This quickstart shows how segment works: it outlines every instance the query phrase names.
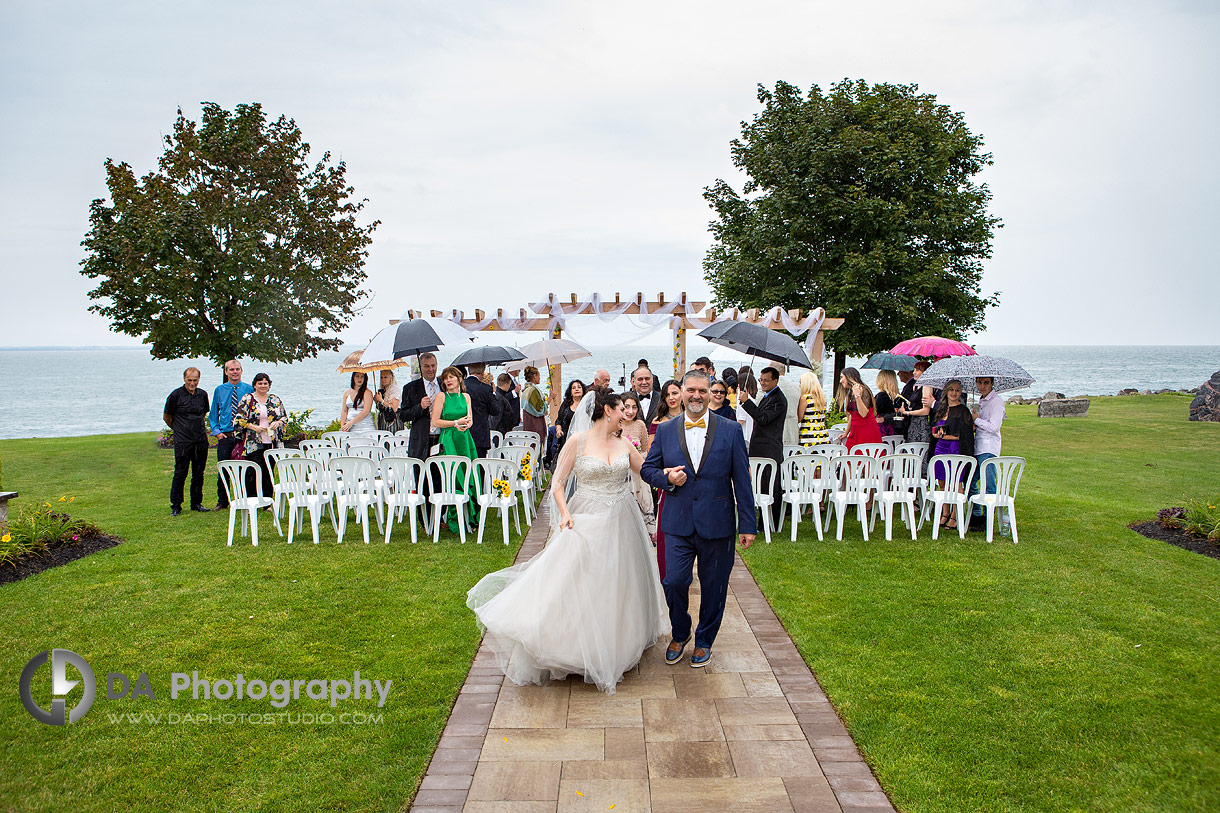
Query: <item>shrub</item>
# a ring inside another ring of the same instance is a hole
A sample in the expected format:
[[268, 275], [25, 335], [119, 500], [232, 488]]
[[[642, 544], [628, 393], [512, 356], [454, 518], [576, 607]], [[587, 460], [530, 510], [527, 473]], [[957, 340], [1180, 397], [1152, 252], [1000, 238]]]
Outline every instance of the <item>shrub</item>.
[[1214, 542], [1220, 542], [1220, 496], [1205, 500], [1190, 500], [1186, 505], [1181, 527], [1188, 533], [1204, 537]]
[[[25, 509], [10, 518], [7, 525], [0, 526], [0, 565], [15, 566], [21, 558], [32, 555], [45, 555], [50, 546], [77, 544], [82, 537], [98, 534], [99, 530], [91, 524], [79, 519], [74, 519], [65, 512], [57, 510], [50, 502], [45, 502], [35, 510]], [[62, 496], [58, 502], [69, 504], [74, 501], [74, 497]]]
[[1172, 507], [1159, 510], [1157, 513], [1157, 520], [1159, 524], [1166, 528], [1175, 529], [1180, 529], [1187, 513], [1185, 507]]

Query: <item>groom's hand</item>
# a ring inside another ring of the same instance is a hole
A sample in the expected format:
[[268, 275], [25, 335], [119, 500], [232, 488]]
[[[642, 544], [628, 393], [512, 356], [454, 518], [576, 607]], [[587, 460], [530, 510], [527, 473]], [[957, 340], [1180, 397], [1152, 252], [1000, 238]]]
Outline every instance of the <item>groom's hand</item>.
[[664, 469], [664, 472], [667, 476], [669, 483], [675, 486], [682, 486], [686, 481], [686, 475], [684, 471], [684, 465]]
[[755, 534], [741, 534], [739, 541], [743, 549], [749, 549], [755, 538]]

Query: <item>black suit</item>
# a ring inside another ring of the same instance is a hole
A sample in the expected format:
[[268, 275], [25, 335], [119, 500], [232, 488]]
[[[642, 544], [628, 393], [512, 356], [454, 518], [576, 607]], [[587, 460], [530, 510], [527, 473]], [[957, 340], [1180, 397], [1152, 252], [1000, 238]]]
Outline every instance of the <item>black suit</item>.
[[[645, 407], [642, 403], [642, 413], [640, 417], [646, 425], [650, 424], [655, 416], [663, 399], [661, 397], [659, 391], [654, 390], [651, 394], [649, 403]], [[636, 395], [637, 399], [641, 396], [633, 389], [628, 392]]]
[[513, 390], [505, 391], [497, 387], [494, 392], [501, 408], [501, 414], [499, 418], [490, 422], [491, 428], [504, 433], [511, 431], [521, 422], [520, 398]]
[[777, 386], [758, 401], [751, 400], [743, 402], [743, 409], [753, 418], [754, 422], [749, 448], [749, 456], [754, 457], [765, 457], [775, 461], [775, 476], [772, 481], [771, 489], [774, 500], [772, 507], [773, 526], [777, 526], [782, 510], [779, 468], [783, 460], [783, 436], [784, 424], [787, 412], [787, 399]]
[[410, 425], [409, 444], [409, 456], [426, 461], [429, 455], [429, 450], [434, 441], [430, 433], [430, 422], [431, 408], [425, 409], [420, 406], [420, 402], [427, 394], [427, 389], [423, 378], [418, 378], [409, 382], [403, 389], [398, 416], [403, 422]]
[[492, 387], [473, 375], [465, 379], [466, 394], [470, 396], [473, 422], [470, 431], [479, 457], [486, 457], [491, 446], [489, 417], [499, 417], [502, 413], [502, 408]]

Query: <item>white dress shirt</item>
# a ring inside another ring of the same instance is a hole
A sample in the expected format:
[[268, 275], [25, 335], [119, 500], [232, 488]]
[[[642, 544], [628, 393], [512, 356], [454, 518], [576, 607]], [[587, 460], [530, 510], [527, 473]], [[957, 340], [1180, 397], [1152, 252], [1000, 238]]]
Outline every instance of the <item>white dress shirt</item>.
[[[687, 447], [690, 454], [693, 468], [696, 473], [703, 454], [706, 438], [706, 423], [712, 419], [710, 412], [705, 410], [702, 417], [705, 426], [684, 429]], [[684, 412], [681, 419], [685, 422], [691, 420], [690, 416]]]
[[647, 395], [641, 396], [637, 393], [635, 393], [640, 405], [640, 419], [644, 421], [648, 421], [649, 409], [652, 401], [653, 393], [651, 392]]
[[1006, 416], [1004, 403], [997, 392], [993, 390], [989, 395], [979, 401], [979, 411], [974, 423], [975, 431], [975, 439], [974, 450], [975, 455], [989, 453], [997, 456], [1001, 455], [1001, 425]]

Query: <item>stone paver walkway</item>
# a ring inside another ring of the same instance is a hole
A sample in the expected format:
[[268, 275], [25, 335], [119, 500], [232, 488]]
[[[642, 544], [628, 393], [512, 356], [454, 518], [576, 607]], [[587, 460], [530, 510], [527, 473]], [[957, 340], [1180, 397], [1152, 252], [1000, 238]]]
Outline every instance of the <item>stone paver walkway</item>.
[[[739, 557], [733, 571], [724, 621], [707, 668], [691, 669], [688, 649], [683, 661], [674, 667], [663, 662], [666, 637], [648, 651], [610, 697], [577, 678], [542, 686], [519, 687], [504, 679], [486, 645], [480, 648], [411, 810], [417, 813], [558, 813], [613, 810], [617, 813], [707, 810], [871, 813], [894, 810], [815, 679]], [[522, 562], [542, 549], [548, 522], [540, 515], [517, 557]], [[691, 613], [697, 617], [698, 581], [692, 588]]]

